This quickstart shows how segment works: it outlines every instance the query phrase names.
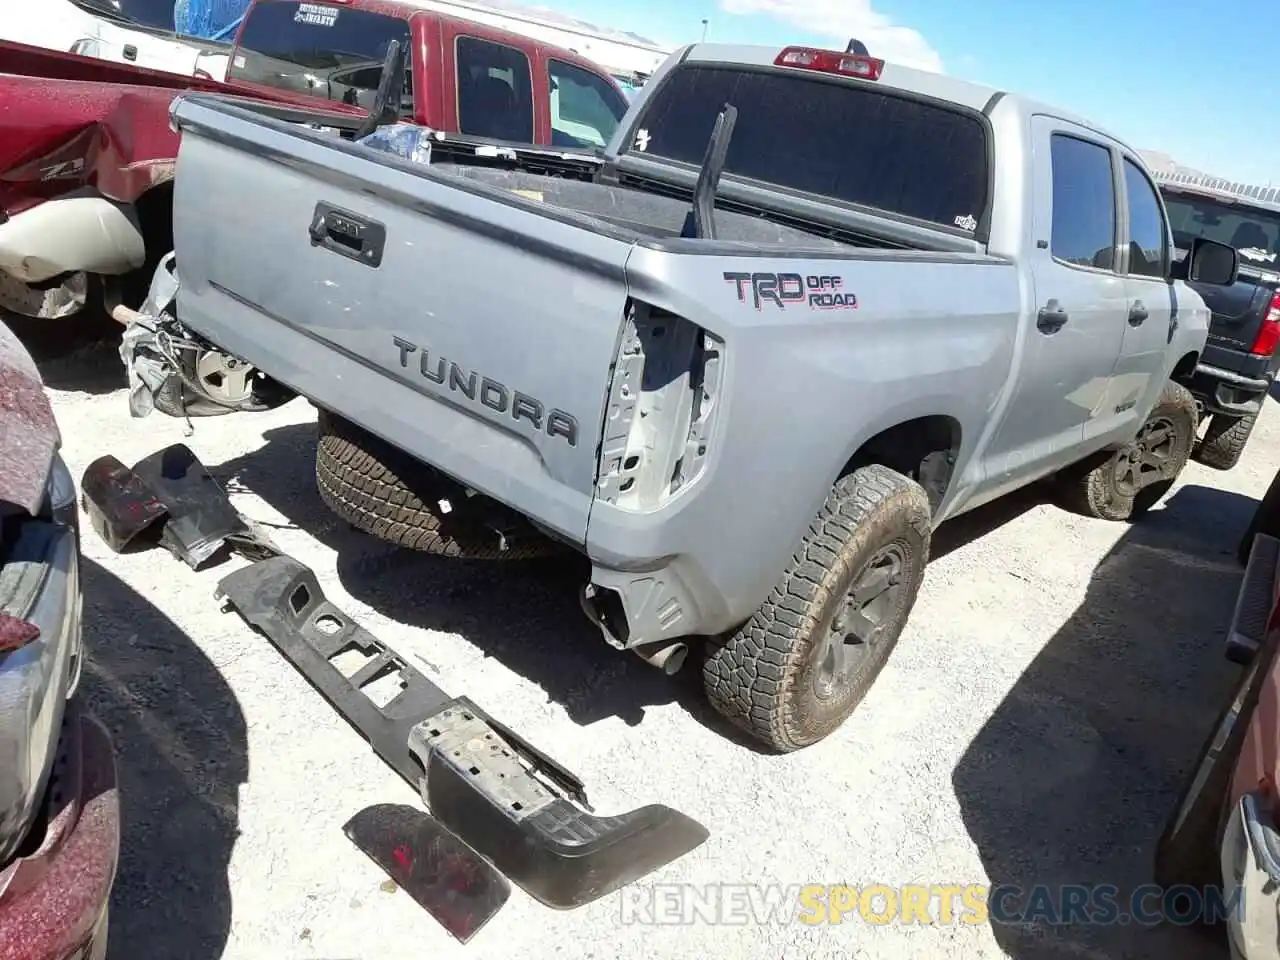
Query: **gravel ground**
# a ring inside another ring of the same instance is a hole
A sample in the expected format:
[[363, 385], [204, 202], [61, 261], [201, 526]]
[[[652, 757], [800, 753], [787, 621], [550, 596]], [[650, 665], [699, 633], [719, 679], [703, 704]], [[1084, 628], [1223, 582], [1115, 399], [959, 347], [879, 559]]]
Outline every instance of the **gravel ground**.
[[[273, 413], [201, 420], [187, 442], [229, 488], [245, 515], [270, 526], [280, 545], [316, 570], [327, 595], [451, 691], [466, 693], [582, 774], [603, 813], [664, 801], [705, 822], [712, 836], [701, 848], [638, 885], [643, 898], [663, 884], [835, 884], [1147, 882], [1154, 843], [1214, 715], [1238, 673], [1220, 653], [1240, 573], [1232, 558], [1236, 539], [1276, 466], [1280, 413], [1266, 412], [1243, 464], [1225, 475], [1192, 465], [1163, 506], [1134, 528], [1072, 517], [1030, 493], [944, 527], [914, 616], [886, 671], [854, 718], [825, 743], [788, 757], [765, 756], [726, 736], [698, 701], [696, 684], [667, 681], [637, 659], [610, 651], [580, 616], [564, 561], [512, 571], [397, 553], [331, 519], [317, 498], [312, 477], [314, 411], [297, 401]], [[112, 920], [112, 958], [218, 958], [584, 957], [936, 958], [959, 957], [1213, 957], [1221, 948], [1203, 935], [1176, 928], [1073, 927], [1055, 932], [977, 925], [638, 924], [626, 922], [621, 895], [566, 914], [547, 910], [519, 891], [468, 947], [461, 947], [345, 840], [340, 827], [357, 809], [374, 802], [415, 802], [415, 796], [268, 645], [211, 598], [228, 565], [196, 575], [159, 550], [115, 557], [91, 534], [85, 542], [90, 703], [117, 737], [126, 825]], [[178, 420], [130, 420], [110, 350], [90, 351], [45, 367], [74, 472], [105, 452], [131, 462], [185, 436]]]

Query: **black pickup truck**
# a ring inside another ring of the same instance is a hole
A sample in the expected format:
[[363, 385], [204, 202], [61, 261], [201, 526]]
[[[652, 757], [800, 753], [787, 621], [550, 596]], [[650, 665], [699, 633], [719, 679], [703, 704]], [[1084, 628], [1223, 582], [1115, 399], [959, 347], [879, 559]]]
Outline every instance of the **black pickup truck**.
[[1230, 287], [1192, 284], [1213, 314], [1207, 341], [1191, 387], [1206, 425], [1192, 458], [1215, 469], [1230, 470], [1239, 460], [1275, 377], [1280, 341], [1280, 204], [1197, 185], [1167, 181], [1159, 183], [1180, 257], [1198, 236], [1233, 245], [1239, 253], [1240, 272], [1237, 282]]

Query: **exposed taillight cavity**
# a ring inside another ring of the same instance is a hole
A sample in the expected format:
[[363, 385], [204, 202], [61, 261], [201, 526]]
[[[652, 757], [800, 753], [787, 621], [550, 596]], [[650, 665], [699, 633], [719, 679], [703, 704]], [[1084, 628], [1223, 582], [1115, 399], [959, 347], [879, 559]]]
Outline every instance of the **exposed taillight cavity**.
[[885, 65], [883, 60], [868, 56], [807, 47], [789, 46], [784, 49], [775, 60], [775, 66], [783, 66], [841, 75], [874, 81], [880, 79]]
[[611, 380], [597, 474], [597, 495], [602, 501], [637, 512], [658, 508], [679, 490], [693, 482], [703, 471], [715, 439], [715, 423], [726, 354], [722, 341], [686, 319], [638, 301], [632, 301]]
[[1272, 297], [1266, 314], [1250, 351], [1251, 355], [1266, 357], [1273, 356], [1280, 343], [1280, 291], [1277, 291]]

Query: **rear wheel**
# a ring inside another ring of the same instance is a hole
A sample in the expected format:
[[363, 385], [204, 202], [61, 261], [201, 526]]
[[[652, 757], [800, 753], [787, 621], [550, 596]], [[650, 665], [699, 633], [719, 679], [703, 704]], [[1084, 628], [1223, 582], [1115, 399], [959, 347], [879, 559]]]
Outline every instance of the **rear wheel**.
[[1171, 381], [1166, 384], [1157, 403], [1133, 440], [1121, 448], [1064, 471], [1059, 480], [1065, 506], [1086, 516], [1115, 521], [1135, 519], [1153, 507], [1170, 489], [1188, 461], [1196, 437], [1197, 411], [1195, 400], [1185, 387]]
[[1204, 438], [1197, 444], [1193, 457], [1197, 462], [1218, 470], [1229, 470], [1239, 462], [1256, 422], [1257, 413], [1242, 417], [1230, 417], [1215, 413], [1207, 424]]
[[322, 410], [318, 415], [319, 437], [316, 460], [316, 479], [320, 496], [330, 510], [360, 530], [401, 547], [448, 557], [494, 560], [524, 559], [566, 551], [564, 546], [533, 529], [525, 520], [485, 497], [470, 496], [464, 487], [351, 423]]
[[922, 581], [930, 543], [931, 513], [928, 496], [918, 484], [886, 467], [875, 465], [858, 470], [838, 482], [805, 535], [804, 541], [765, 603], [739, 631], [709, 645], [702, 676], [712, 706], [737, 726], [777, 751], [788, 752], [816, 743], [837, 729], [859, 704], [883, 668], [902, 631]]

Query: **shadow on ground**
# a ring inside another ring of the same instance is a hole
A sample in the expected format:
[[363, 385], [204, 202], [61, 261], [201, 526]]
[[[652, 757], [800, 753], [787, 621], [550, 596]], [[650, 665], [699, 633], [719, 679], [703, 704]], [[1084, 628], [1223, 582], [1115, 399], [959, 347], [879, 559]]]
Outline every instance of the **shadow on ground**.
[[[1155, 844], [1206, 735], [1238, 677], [1238, 668], [1224, 660], [1222, 646], [1242, 572], [1234, 560], [1236, 543], [1256, 504], [1251, 498], [1199, 486], [1186, 486], [1128, 531], [1095, 570], [1084, 601], [1039, 654], [975, 738], [953, 773], [953, 783], [968, 831], [979, 849], [990, 883], [1017, 887], [1114, 884], [1124, 895], [1151, 880]], [[1175, 927], [992, 924], [1001, 948], [1018, 960], [1090, 956], [1111, 957], [1209, 958], [1226, 955], [1214, 931]]]
[[37, 320], [0, 311], [0, 318], [24, 344], [36, 363], [46, 386], [52, 389], [102, 394], [124, 387], [126, 383], [124, 368], [118, 352], [122, 327], [104, 313], [62, 320]]
[[231, 926], [231, 901], [227, 868], [238, 833], [238, 788], [248, 777], [246, 723], [233, 693], [219, 672], [183, 631], [145, 599], [92, 560], [83, 559], [86, 641], [89, 653], [82, 689], [90, 710], [108, 727], [116, 750], [123, 824], [121, 857], [111, 907], [109, 957], [143, 957], [153, 960], [218, 960], [223, 954]]
[[539, 686], [582, 726], [612, 716], [634, 726], [642, 721], [646, 707], [678, 701], [718, 732], [731, 736], [702, 700], [698, 672], [691, 663], [677, 678], [670, 678], [633, 655], [610, 648], [582, 613], [577, 594], [589, 573], [586, 561], [575, 553], [537, 560], [487, 562], [440, 558], [392, 547], [351, 527], [331, 514], [321, 501], [314, 482], [315, 425], [307, 423], [267, 430], [264, 448], [209, 469], [233, 494], [242, 489], [260, 497], [298, 528], [337, 552], [337, 573], [348, 594], [388, 617], [406, 625], [460, 635], [481, 651]]
[[[336, 551], [338, 574], [347, 593], [392, 619], [416, 627], [459, 635], [540, 687], [580, 725], [614, 716], [633, 726], [641, 722], [646, 707], [676, 702], [715, 732], [755, 751], [758, 747], [725, 722], [706, 704], [695, 653], [678, 678], [667, 677], [635, 656], [609, 648], [581, 611], [577, 593], [589, 574], [588, 564], [578, 554], [518, 562], [469, 562], [420, 554], [388, 546], [348, 526], [329, 512], [320, 499], [314, 482], [315, 426], [311, 422], [266, 430], [264, 448], [209, 469], [233, 493], [242, 490], [260, 497], [297, 527]], [[1045, 500], [1046, 491], [1038, 485], [956, 519], [939, 530], [933, 554], [937, 558], [1009, 522]]]

